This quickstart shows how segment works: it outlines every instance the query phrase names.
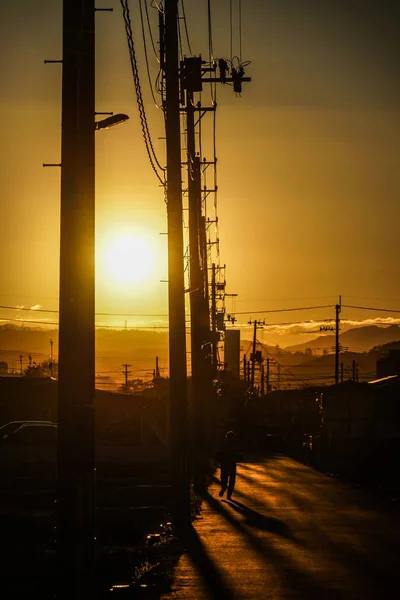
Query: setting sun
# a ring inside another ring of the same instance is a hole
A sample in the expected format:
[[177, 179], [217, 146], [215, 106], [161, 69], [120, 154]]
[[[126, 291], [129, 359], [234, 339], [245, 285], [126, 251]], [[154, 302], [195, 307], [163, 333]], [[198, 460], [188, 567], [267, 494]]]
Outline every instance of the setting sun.
[[144, 237], [126, 234], [112, 240], [104, 246], [101, 258], [101, 270], [110, 282], [126, 285], [143, 282], [151, 276], [154, 270], [155, 258], [155, 252], [150, 242]]

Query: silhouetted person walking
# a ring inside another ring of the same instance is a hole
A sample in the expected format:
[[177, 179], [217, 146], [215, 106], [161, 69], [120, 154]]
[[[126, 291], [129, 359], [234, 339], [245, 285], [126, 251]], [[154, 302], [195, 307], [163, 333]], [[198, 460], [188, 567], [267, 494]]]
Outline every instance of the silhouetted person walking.
[[221, 471], [221, 489], [218, 496], [222, 497], [228, 488], [227, 498], [230, 499], [234, 490], [236, 477], [236, 462], [242, 459], [242, 455], [238, 452], [236, 438], [236, 434], [232, 431], [228, 431], [224, 442], [217, 452], [216, 458], [220, 465]]

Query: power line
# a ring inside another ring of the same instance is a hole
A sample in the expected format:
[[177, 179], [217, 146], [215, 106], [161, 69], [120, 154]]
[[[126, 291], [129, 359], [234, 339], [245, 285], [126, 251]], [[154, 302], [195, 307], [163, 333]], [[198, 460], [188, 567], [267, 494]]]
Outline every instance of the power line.
[[181, 0], [182, 7], [182, 11], [185, 29], [186, 39], [187, 39], [188, 49], [191, 56], [192, 54], [192, 53], [189, 36], [187, 22], [185, 11], [185, 7], [184, 0]]
[[232, 61], [233, 53], [233, 24], [232, 5], [232, 0], [230, 0], [230, 58]]
[[258, 342], [268, 355], [273, 358], [274, 361], [292, 377], [294, 381], [297, 381], [301, 383], [305, 382], [309, 383], [311, 382], [307, 379], [302, 380], [293, 375], [287, 368], [278, 361], [277, 360], [268, 350], [264, 344], [258, 340]]
[[[143, 43], [145, 59], [147, 73], [150, 90], [152, 97], [154, 103], [157, 108], [160, 108], [157, 103], [154, 92], [151, 77], [148, 57], [145, 31], [143, 15], [142, 4], [142, 0], [139, 0], [139, 8], [141, 23]], [[147, 5], [146, 0], [145, 0], [146, 11], [147, 9]]]
[[155, 57], [158, 62], [160, 62], [160, 60], [157, 53], [156, 47], [154, 41], [151, 27], [150, 22], [148, 9], [147, 0], [144, 0], [145, 9], [147, 22], [151, 41], [152, 46]]
[[336, 305], [323, 305], [319, 306], [315, 306], [305, 307], [293, 308], [273, 309], [253, 311], [243, 311], [235, 313], [239, 315], [256, 314], [276, 313], [281, 312], [291, 312], [307, 310], [321, 309], [330, 308], [334, 308]]
[[239, 0], [239, 58], [241, 64], [242, 62], [242, 13], [241, 0]]
[[[141, 313], [116, 313], [98, 312], [94, 314], [97, 316], [116, 316], [139, 317], [168, 317], [168, 314], [154, 313], [155, 314]], [[24, 307], [20, 307], [0, 305], [0, 309], [11, 310], [23, 311], [27, 311], [50, 313], [58, 314], [59, 312], [58, 310], [50, 309], [39, 309]]]
[[141, 90], [136, 56], [133, 38], [133, 35], [128, 0], [120, 0], [121, 5], [122, 7], [129, 52], [132, 71], [134, 82], [139, 113], [143, 136], [149, 160], [153, 170], [163, 187], [165, 187], [165, 182], [158, 172], [157, 167], [161, 170], [164, 175], [165, 170], [161, 165], [157, 158], [151, 138], [145, 110], [143, 98]]
[[363, 310], [375, 311], [386, 312], [400, 313], [400, 310], [398, 309], [379, 308], [375, 307], [356, 306], [350, 305], [342, 305], [343, 308], [347, 308]]
[[[95, 329], [118, 329], [125, 330], [123, 329], [136, 330], [140, 329], [149, 330], [168, 330], [170, 326], [147, 325], [149, 326], [131, 326], [105, 325], [95, 325]], [[22, 324], [34, 324], [59, 326], [59, 322], [45, 321], [26, 320], [20, 319], [4, 318], [0, 318], [0, 322], [14, 322]], [[191, 330], [187, 325], [186, 330]]]
[[213, 49], [212, 30], [212, 23], [211, 4], [211, 0], [208, 0], [207, 6], [208, 18], [208, 33], [209, 55], [209, 59], [211, 65], [214, 53]]
[[180, 60], [183, 60], [183, 47], [182, 43], [181, 28], [180, 19], [178, 16], [178, 38], [179, 46]]

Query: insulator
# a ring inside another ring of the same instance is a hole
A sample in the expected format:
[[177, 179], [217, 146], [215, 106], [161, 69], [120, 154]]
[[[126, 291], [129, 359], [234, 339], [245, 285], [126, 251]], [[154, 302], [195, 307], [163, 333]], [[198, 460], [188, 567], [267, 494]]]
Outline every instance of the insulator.
[[228, 66], [226, 61], [223, 59], [219, 59], [218, 63], [220, 76], [221, 83], [225, 84], [226, 82], [226, 78], [228, 70]]

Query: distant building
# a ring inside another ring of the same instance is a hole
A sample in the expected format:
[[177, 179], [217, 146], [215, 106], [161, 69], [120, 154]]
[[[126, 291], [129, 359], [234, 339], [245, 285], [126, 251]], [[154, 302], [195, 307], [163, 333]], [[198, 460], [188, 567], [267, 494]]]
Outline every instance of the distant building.
[[224, 359], [225, 369], [229, 371], [239, 380], [240, 374], [240, 330], [225, 330], [224, 353]]
[[376, 378], [379, 379], [393, 375], [400, 375], [400, 349], [390, 349], [388, 354], [378, 359], [376, 367]]
[[8, 363], [4, 361], [0, 361], [0, 375], [7, 375], [8, 373]]

